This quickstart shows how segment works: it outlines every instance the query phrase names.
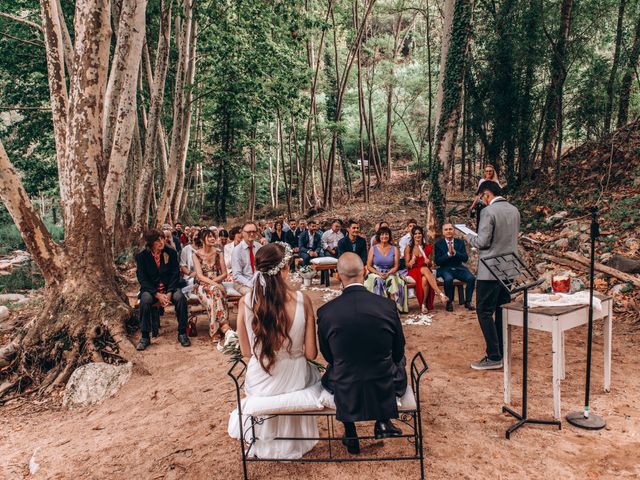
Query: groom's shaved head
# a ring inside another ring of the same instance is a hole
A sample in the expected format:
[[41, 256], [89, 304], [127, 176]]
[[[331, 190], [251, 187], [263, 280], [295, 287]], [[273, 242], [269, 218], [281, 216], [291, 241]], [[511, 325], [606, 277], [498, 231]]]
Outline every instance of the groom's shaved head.
[[341, 255], [338, 261], [337, 270], [344, 286], [346, 286], [352, 283], [362, 283], [364, 280], [364, 265], [360, 257], [354, 253], [348, 252]]

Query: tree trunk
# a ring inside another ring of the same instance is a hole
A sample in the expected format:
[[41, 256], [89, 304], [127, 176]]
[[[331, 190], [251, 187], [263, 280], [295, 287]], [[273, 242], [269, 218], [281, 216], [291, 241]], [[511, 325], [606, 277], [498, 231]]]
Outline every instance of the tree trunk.
[[[113, 64], [105, 97], [105, 117], [108, 128], [103, 134], [103, 153], [109, 165], [104, 189], [107, 231], [112, 234], [116, 212], [116, 207], [126, 168], [133, 137], [137, 106], [136, 97], [137, 85], [145, 28], [146, 0], [124, 0], [119, 23], [117, 44], [115, 50]], [[115, 89], [120, 90], [116, 96], [110, 93]]]
[[[553, 53], [551, 63], [551, 82], [548, 89], [547, 100], [548, 108], [546, 114], [543, 138], [542, 157], [542, 167], [547, 168], [553, 164], [554, 158], [554, 151], [557, 147], [559, 137], [562, 126], [562, 113], [563, 87], [566, 76], [565, 58], [570, 27], [573, 0], [562, 0], [561, 15], [557, 41], [552, 46]], [[559, 158], [556, 158], [556, 187], [559, 180]]]
[[[35, 260], [43, 272], [48, 290], [43, 310], [23, 331], [17, 332], [10, 346], [18, 345], [19, 360], [13, 370], [2, 372], [32, 382], [41, 382], [41, 389], [65, 383], [77, 364], [90, 359], [101, 361], [94, 339], [105, 336], [116, 339], [120, 353], [135, 355], [133, 347], [125, 338], [124, 319], [129, 316], [130, 310], [123, 300], [117, 283], [110, 238], [107, 231], [99, 169], [103, 163], [102, 121], [111, 35], [108, 7], [100, 0], [77, 0], [75, 15], [75, 45], [73, 67], [69, 81], [68, 115], [66, 123], [66, 144], [62, 146], [63, 165], [67, 168], [68, 189], [62, 192], [65, 207], [65, 239], [63, 247], [54, 243], [35, 212], [0, 143], [0, 194]], [[6, 358], [6, 347], [0, 351], [0, 357]], [[61, 120], [54, 111], [54, 122]], [[60, 93], [53, 89], [52, 98]]]
[[432, 185], [428, 213], [427, 234], [430, 241], [434, 239], [439, 227], [445, 220], [445, 208], [446, 202], [445, 193], [448, 182], [448, 176], [455, 149], [461, 111], [462, 90], [471, 23], [472, 7], [471, 0], [447, 0], [445, 4], [445, 22], [440, 69], [441, 73], [438, 84], [438, 93], [436, 99], [434, 168], [432, 168], [431, 179]]
[[624, 13], [626, 4], [626, 0], [620, 0], [617, 23], [616, 37], [611, 70], [607, 85], [607, 100], [604, 117], [604, 132], [609, 133], [611, 126], [611, 120], [613, 107], [614, 85], [619, 64], [621, 45], [622, 41]]
[[148, 44], [145, 49], [145, 56], [147, 68], [147, 81], [149, 88], [149, 113], [144, 140], [144, 151], [143, 162], [137, 189], [134, 222], [134, 228], [142, 230], [148, 226], [148, 216], [151, 192], [151, 184], [153, 180], [153, 169], [158, 146], [164, 145], [164, 138], [159, 138], [160, 117], [164, 96], [167, 73], [171, 34], [171, 9], [172, 1], [164, 0], [161, 4], [161, 15], [154, 73], [151, 73]]
[[630, 51], [625, 72], [622, 79], [619, 97], [619, 104], [617, 126], [619, 128], [625, 125], [628, 120], [628, 114], [633, 76], [636, 70], [636, 69], [640, 55], [640, 16], [636, 22], [633, 44]]

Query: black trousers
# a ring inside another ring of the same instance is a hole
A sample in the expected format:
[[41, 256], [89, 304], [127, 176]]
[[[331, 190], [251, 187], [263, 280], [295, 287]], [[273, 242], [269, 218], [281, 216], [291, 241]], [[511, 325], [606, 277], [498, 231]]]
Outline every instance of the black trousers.
[[482, 280], [478, 280], [476, 287], [476, 310], [479, 323], [485, 339], [487, 357], [492, 360], [501, 360], [503, 356], [502, 315], [502, 307], [500, 306], [510, 302], [510, 294], [498, 281]]
[[[141, 331], [144, 336], [148, 336], [152, 329], [153, 316], [154, 314], [152, 306], [157, 300], [150, 292], [143, 292], [140, 297], [140, 315]], [[185, 334], [187, 325], [188, 315], [187, 299], [179, 288], [172, 293], [171, 300], [174, 306], [178, 323], [178, 334]]]

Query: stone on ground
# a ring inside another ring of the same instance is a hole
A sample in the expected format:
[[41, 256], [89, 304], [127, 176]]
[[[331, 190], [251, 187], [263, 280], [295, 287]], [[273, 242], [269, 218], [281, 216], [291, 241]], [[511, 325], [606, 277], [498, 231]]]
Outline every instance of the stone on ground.
[[98, 404], [117, 393], [122, 386], [129, 380], [132, 372], [132, 364], [130, 363], [120, 366], [116, 366], [104, 363], [89, 363], [75, 370], [68, 382], [64, 394], [63, 405], [70, 408], [79, 408]]

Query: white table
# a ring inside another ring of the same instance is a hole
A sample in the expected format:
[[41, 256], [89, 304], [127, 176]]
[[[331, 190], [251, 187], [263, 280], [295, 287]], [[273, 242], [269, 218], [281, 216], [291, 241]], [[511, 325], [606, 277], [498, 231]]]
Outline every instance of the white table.
[[[553, 398], [554, 418], [559, 419], [561, 415], [560, 388], [560, 381], [565, 378], [564, 331], [588, 323], [588, 305], [572, 305], [570, 306], [544, 307], [530, 307], [529, 311], [528, 322], [529, 329], [551, 332], [552, 337]], [[509, 406], [511, 399], [511, 391], [510, 384], [512, 347], [511, 345], [512, 326], [523, 327], [523, 303], [519, 301], [503, 305], [503, 314], [504, 382], [504, 402]], [[602, 302], [602, 310], [594, 310], [594, 320], [604, 319], [604, 390], [609, 393], [611, 380], [612, 322], [613, 314], [613, 298], [595, 292], [594, 296]]]

